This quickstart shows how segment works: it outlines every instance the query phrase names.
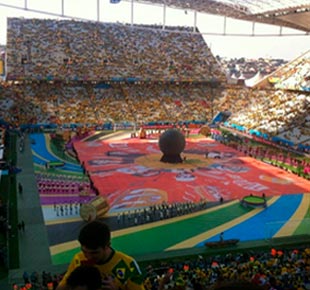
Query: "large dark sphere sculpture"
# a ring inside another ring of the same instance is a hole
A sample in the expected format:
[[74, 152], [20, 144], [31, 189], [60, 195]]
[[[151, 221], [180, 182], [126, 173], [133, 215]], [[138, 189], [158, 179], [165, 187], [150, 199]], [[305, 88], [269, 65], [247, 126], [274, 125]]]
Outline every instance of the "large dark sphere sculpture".
[[185, 142], [185, 137], [179, 130], [175, 129], [169, 129], [162, 134], [159, 139], [159, 147], [163, 154], [163, 155], [160, 160], [161, 162], [170, 163], [181, 163], [184, 161], [183, 160], [180, 154], [182, 153], [185, 147], [186, 141]]

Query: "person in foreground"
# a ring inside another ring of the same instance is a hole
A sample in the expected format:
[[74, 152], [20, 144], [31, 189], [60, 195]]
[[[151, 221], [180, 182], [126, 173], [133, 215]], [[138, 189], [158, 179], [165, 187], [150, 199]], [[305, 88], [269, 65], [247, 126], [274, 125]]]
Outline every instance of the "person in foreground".
[[67, 288], [71, 290], [100, 290], [102, 285], [101, 275], [99, 270], [96, 267], [83, 265], [84, 266], [79, 266], [72, 271], [68, 277], [66, 281], [67, 285]]
[[109, 227], [101, 221], [95, 220], [85, 225], [80, 231], [78, 239], [81, 246], [81, 252], [75, 254], [63, 278], [60, 282], [56, 290], [70, 290], [67, 283], [67, 280], [71, 273], [78, 267], [82, 265], [88, 265], [96, 267], [100, 272], [102, 281], [102, 285], [101, 289], [106, 290], [144, 290], [144, 278], [136, 261], [128, 255], [122, 252], [114, 250], [111, 246], [111, 232]]

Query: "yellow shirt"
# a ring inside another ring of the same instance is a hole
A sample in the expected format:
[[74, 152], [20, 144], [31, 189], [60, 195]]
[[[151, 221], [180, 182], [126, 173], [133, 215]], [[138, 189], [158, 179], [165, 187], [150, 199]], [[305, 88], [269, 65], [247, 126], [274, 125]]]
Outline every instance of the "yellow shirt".
[[[135, 260], [131, 257], [121, 252], [113, 250], [113, 252], [109, 259], [103, 264], [94, 264], [94, 266], [99, 269], [100, 272], [103, 279], [107, 276], [113, 277], [115, 284], [122, 290], [145, 290], [143, 282], [145, 282], [139, 267]], [[82, 265], [90, 265], [86, 258], [83, 252], [78, 252], [73, 258], [68, 268], [66, 273], [60, 283], [61, 286], [65, 284], [67, 279], [73, 270], [78, 267]]]

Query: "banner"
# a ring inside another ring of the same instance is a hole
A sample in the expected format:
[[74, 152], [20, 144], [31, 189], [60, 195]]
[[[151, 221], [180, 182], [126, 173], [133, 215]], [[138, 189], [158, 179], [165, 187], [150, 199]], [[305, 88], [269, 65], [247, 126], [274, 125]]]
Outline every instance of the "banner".
[[0, 60], [0, 75], [4, 75], [4, 64], [3, 60]]

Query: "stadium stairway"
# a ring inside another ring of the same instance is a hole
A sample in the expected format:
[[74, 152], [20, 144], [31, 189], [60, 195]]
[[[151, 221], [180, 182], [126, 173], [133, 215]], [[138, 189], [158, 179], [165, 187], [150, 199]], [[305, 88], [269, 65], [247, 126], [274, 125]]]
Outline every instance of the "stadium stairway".
[[[18, 151], [17, 167], [23, 169], [16, 175], [17, 185], [20, 181], [23, 187], [23, 193], [18, 195], [17, 203], [18, 213], [18, 222], [24, 221], [25, 225], [25, 231], [19, 231], [19, 269], [12, 269], [9, 271], [8, 284], [12, 286], [12, 283], [22, 283], [24, 279], [22, 279], [24, 271], [28, 272], [29, 276], [34, 270], [41, 274], [42, 271], [54, 273], [60, 273], [66, 268], [56, 267], [52, 266], [51, 256], [50, 256], [47, 230], [45, 225], [36, 182], [34, 174], [34, 170], [29, 136], [25, 136], [25, 146], [23, 152]], [[1, 288], [1, 290], [5, 290], [7, 288]]]

